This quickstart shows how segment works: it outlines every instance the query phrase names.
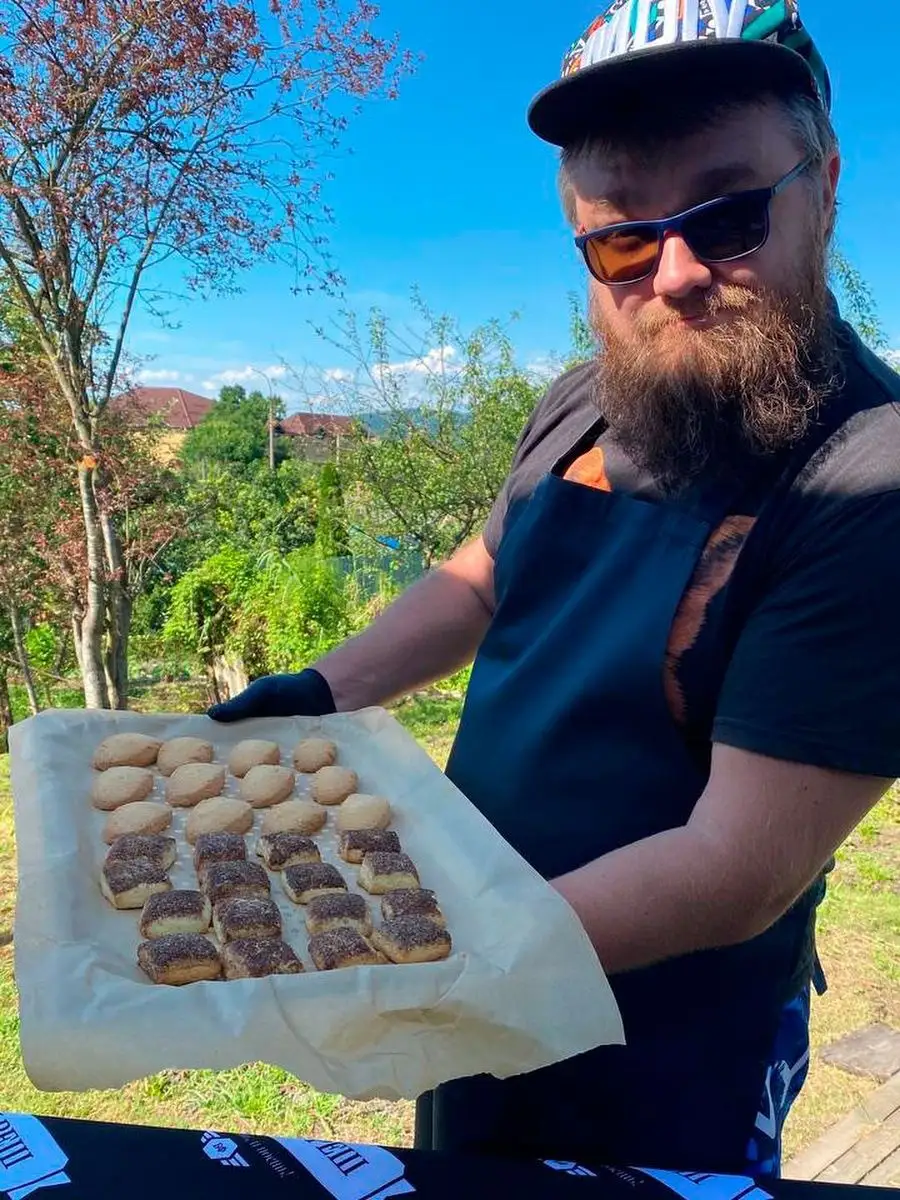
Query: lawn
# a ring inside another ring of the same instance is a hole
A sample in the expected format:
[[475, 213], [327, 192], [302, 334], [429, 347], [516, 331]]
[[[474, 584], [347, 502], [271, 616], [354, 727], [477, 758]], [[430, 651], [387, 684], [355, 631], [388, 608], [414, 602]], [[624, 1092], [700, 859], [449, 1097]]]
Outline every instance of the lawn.
[[[375, 1102], [361, 1104], [317, 1093], [280, 1070], [262, 1065], [225, 1072], [168, 1072], [133, 1084], [119, 1091], [84, 1094], [46, 1094], [35, 1091], [25, 1075], [20, 1058], [11, 942], [15, 895], [14, 837], [7, 759], [0, 756], [0, 1079], [0, 1109], [148, 1124], [197, 1127], [402, 1144], [410, 1142], [413, 1106]], [[895, 792], [870, 815], [841, 853], [821, 919], [821, 954], [831, 987], [827, 995], [815, 1003], [813, 1033], [816, 1048], [876, 1019], [900, 1025], [900, 798]], [[785, 1142], [789, 1155], [817, 1136], [873, 1086], [815, 1060], [807, 1088], [793, 1115]], [[431, 694], [414, 698], [397, 709], [397, 716], [443, 765], [461, 705], [456, 697]]]

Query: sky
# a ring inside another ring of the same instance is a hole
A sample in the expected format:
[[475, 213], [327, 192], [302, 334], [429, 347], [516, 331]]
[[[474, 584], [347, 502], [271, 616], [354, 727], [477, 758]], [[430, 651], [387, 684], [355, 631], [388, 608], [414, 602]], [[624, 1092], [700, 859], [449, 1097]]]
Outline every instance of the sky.
[[[522, 364], [538, 366], [568, 348], [568, 295], [585, 293], [584, 273], [556, 200], [554, 150], [531, 135], [524, 116], [533, 94], [556, 78], [563, 55], [602, 7], [598, 0], [518, 0], [512, 5], [466, 0], [438, 3], [416, 0], [382, 0], [381, 29], [397, 31], [404, 46], [422, 57], [413, 76], [404, 81], [398, 100], [370, 102], [347, 131], [347, 151], [334, 159], [326, 197], [337, 218], [330, 232], [331, 250], [347, 283], [343, 304], [363, 318], [374, 304], [409, 335], [409, 354], [439, 349], [424, 342], [409, 298], [415, 288], [432, 311], [449, 314], [467, 331], [493, 318], [506, 323]], [[829, 65], [834, 91], [834, 117], [844, 156], [838, 243], [874, 293], [890, 346], [900, 348], [900, 100], [895, 31], [888, 8], [839, 0], [801, 0], [801, 15]], [[145, 312], [136, 313], [128, 345], [142, 380], [215, 395], [224, 382], [275, 388], [283, 393], [290, 410], [318, 403], [315, 379], [349, 365], [337, 348], [322, 342], [313, 330], [338, 318], [337, 304], [322, 297], [293, 296], [288, 269], [262, 264], [241, 276], [242, 294], [210, 300], [184, 299], [171, 311], [178, 328], [164, 328]], [[296, 390], [296, 372], [306, 381]]]

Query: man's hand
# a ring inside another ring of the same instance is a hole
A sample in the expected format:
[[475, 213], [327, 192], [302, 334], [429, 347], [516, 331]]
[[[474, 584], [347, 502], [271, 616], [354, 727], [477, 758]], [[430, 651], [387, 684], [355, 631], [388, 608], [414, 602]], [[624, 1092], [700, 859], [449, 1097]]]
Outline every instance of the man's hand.
[[256, 717], [318, 716], [336, 712], [334, 699], [328, 683], [318, 671], [309, 668], [297, 674], [286, 674], [269, 676], [258, 679], [235, 698], [210, 708], [207, 713], [212, 719], [224, 723], [230, 723]]

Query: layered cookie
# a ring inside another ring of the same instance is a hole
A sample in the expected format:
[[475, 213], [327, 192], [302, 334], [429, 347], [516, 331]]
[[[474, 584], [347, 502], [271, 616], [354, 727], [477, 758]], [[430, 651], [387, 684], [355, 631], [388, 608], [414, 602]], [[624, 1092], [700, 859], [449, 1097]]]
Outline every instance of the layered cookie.
[[308, 946], [309, 952], [316, 969], [322, 971], [338, 969], [355, 966], [380, 965], [387, 961], [358, 931], [344, 927], [311, 937]]
[[156, 893], [169, 891], [172, 885], [165, 871], [144, 859], [130, 860], [114, 860], [103, 865], [100, 885], [102, 893], [112, 906], [118, 909], [141, 909], [149, 898]]
[[210, 927], [212, 912], [209, 899], [197, 890], [174, 890], [153, 895], [145, 902], [140, 922], [140, 935], [146, 939], [153, 939], [179, 933], [204, 934]]
[[283, 875], [285, 892], [294, 903], [306, 904], [316, 896], [328, 893], [347, 891], [347, 885], [337, 868], [331, 864], [321, 862], [301, 864], [287, 868]]
[[309, 837], [294, 833], [278, 833], [276, 834], [264, 834], [260, 839], [257, 846], [257, 853], [271, 870], [279, 871], [295, 865], [322, 861], [318, 846]]
[[371, 939], [373, 946], [393, 962], [406, 964], [436, 961], [448, 957], [452, 947], [450, 935], [443, 927], [427, 917], [419, 916], [401, 916], [385, 922], [380, 928], [374, 930]]
[[364, 937], [371, 933], [372, 924], [365, 899], [357, 894], [346, 892], [332, 892], [315, 896], [308, 902], [305, 913], [306, 928], [311, 937], [342, 928], [351, 928]]
[[340, 835], [338, 850], [340, 857], [349, 863], [357, 865], [361, 863], [365, 854], [376, 852], [401, 853], [401, 845], [397, 833], [389, 830], [371, 829], [362, 829], [345, 832]]
[[414, 916], [426, 917], [442, 927], [446, 925], [444, 916], [440, 909], [434, 892], [427, 889], [416, 888], [391, 891], [383, 895], [381, 902], [382, 916], [387, 922], [399, 917]]
[[202, 886], [214, 907], [224, 901], [239, 898], [255, 898], [264, 899], [269, 897], [270, 887], [268, 877], [263, 867], [256, 863], [246, 862], [221, 862], [210, 864], [205, 871]]
[[246, 861], [247, 851], [245, 840], [243, 835], [233, 833], [221, 832], [203, 834], [198, 837], [194, 844], [193, 864], [201, 883], [207, 869], [214, 863], [236, 861]]
[[213, 915], [213, 926], [215, 934], [220, 943], [245, 939], [280, 938], [282, 931], [282, 922], [278, 907], [271, 899], [238, 897], [216, 904]]
[[302, 963], [290, 946], [278, 938], [252, 938], [228, 942], [222, 949], [221, 957], [226, 979], [256, 978], [279, 974], [297, 974], [303, 971]]
[[212, 943], [201, 934], [177, 933], [142, 942], [138, 948], [137, 963], [153, 983], [177, 986], [205, 980], [215, 980], [221, 978], [222, 968], [218, 953]]
[[175, 838], [159, 834], [125, 834], [114, 841], [107, 853], [105, 862], [109, 863], [118, 861], [125, 862], [141, 859], [148, 861], [157, 869], [166, 872], [174, 865], [177, 855], [177, 846]]
[[394, 853], [374, 852], [364, 854], [359, 875], [359, 885], [372, 894], [382, 894], [401, 889], [418, 888], [420, 882], [417, 870], [411, 859], [405, 853]]

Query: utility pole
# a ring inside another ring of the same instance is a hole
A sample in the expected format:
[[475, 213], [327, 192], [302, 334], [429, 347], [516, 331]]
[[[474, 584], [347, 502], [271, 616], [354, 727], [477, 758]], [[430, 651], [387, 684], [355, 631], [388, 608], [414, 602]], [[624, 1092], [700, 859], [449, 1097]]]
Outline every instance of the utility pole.
[[270, 386], [269, 403], [269, 468], [272, 473], [275, 469], [275, 440], [274, 397]]

